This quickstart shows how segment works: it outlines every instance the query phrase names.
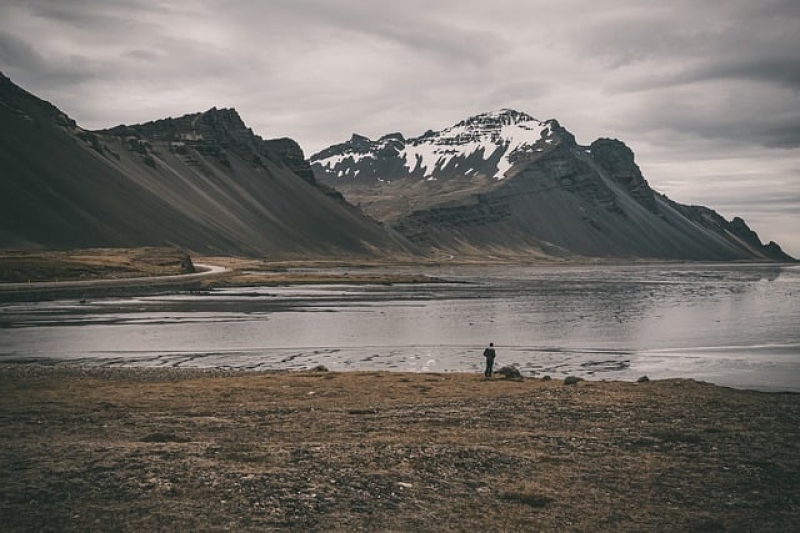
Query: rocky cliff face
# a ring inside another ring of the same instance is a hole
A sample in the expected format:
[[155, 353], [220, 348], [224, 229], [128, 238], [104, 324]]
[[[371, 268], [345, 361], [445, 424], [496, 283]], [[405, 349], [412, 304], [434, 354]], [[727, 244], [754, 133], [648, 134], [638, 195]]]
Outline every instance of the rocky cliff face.
[[115, 247], [161, 245], [176, 245], [201, 253], [280, 257], [341, 256], [373, 256], [377, 253], [405, 254], [412, 250], [405, 239], [370, 219], [345, 202], [331, 198], [329, 189], [318, 185], [300, 147], [291, 139], [263, 140], [249, 129], [234, 109], [221, 109], [94, 132], [86, 131], [53, 106], [24, 91], [6, 78], [0, 78], [0, 167], [3, 173], [3, 193], [0, 197], [0, 248], [63, 248], [101, 246]]
[[318, 181], [332, 186], [372, 216], [393, 226], [410, 240], [430, 250], [456, 254], [532, 257], [543, 255], [707, 260], [786, 259], [777, 245], [765, 245], [738, 219], [729, 222], [709, 208], [682, 206], [653, 191], [635, 161], [633, 151], [617, 139], [598, 139], [588, 146], [580, 146], [573, 135], [555, 120], [540, 122], [529, 115], [511, 110], [476, 115], [441, 131], [431, 131], [411, 140], [396, 132], [375, 141], [356, 135], [309, 158]]
[[264, 140], [247, 127], [235, 109], [221, 109], [213, 108], [205, 112], [187, 115], [177, 118], [168, 118], [131, 126], [123, 125], [96, 133], [111, 135], [125, 139], [128, 144], [137, 146], [146, 154], [149, 142], [169, 143], [170, 149], [178, 153], [187, 153], [191, 150], [217, 158], [221, 163], [226, 164], [228, 153], [233, 153], [243, 160], [251, 162], [256, 167], [265, 168], [265, 161], [270, 161], [285, 166], [311, 184], [317, 184], [313, 173], [299, 145], [291, 139], [285, 138], [270, 140]]
[[593, 161], [597, 163], [604, 171], [618, 183], [636, 200], [654, 214], [659, 212], [654, 192], [644, 178], [638, 166], [635, 162], [633, 152], [623, 143], [615, 139], [599, 139], [590, 144], [589, 151]]
[[680, 204], [671, 200], [664, 195], [658, 195], [659, 200], [679, 213], [684, 217], [698, 225], [711, 230], [715, 233], [723, 236], [750, 251], [753, 257], [757, 259], [762, 258], [777, 261], [795, 261], [792, 257], [785, 253], [777, 243], [771, 241], [767, 244], [763, 244], [755, 231], [749, 228], [745, 221], [739, 217], [734, 217], [730, 222], [710, 208], [704, 206], [686, 205]]

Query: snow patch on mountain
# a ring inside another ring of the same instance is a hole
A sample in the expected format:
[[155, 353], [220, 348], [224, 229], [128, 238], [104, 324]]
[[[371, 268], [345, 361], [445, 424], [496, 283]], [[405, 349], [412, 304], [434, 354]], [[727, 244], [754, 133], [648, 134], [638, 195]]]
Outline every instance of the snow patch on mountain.
[[494, 160], [494, 166], [483, 170], [499, 180], [504, 178], [508, 170], [527, 153], [540, 152], [548, 142], [552, 143], [550, 127], [547, 122], [540, 122], [528, 114], [508, 109], [481, 114], [469, 118], [439, 132], [430, 131], [419, 137], [406, 140], [399, 134], [390, 134], [376, 141], [355, 134], [349, 142], [334, 146], [311, 157], [311, 165], [317, 165], [324, 171], [337, 176], [355, 178], [356, 168], [382, 159], [397, 158], [409, 175], [431, 180], [442, 174], [465, 174], [477, 172], [476, 157], [485, 164]]

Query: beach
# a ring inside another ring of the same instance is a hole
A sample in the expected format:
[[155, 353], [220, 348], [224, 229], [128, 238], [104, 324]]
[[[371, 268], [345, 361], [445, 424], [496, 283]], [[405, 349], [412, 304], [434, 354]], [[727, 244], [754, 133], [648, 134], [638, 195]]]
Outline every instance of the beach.
[[800, 394], [737, 390], [679, 378], [646, 382], [582, 381], [570, 386], [560, 379], [486, 380], [476, 373], [332, 372], [322, 371], [276, 372], [212, 369], [93, 367], [64, 364], [4, 364], [0, 366], [0, 472], [0, 516], [5, 531], [680, 531], [789, 531], [800, 521]]

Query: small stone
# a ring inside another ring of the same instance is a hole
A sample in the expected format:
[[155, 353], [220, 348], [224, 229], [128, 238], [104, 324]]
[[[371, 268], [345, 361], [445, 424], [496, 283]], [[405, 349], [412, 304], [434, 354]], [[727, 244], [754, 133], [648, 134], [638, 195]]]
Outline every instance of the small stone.
[[414, 487], [413, 486], [411, 483], [403, 482], [398, 482], [398, 485], [403, 488], [405, 489], [409, 489]]
[[552, 380], [551, 376], [547, 375], [546, 375], [541, 378], [541, 381], [545, 382], [550, 381]]
[[576, 376], [569, 376], [564, 379], [564, 385], [575, 385], [581, 381], [583, 379]]
[[639, 383], [646, 383], [650, 382], [650, 380], [647, 375], [642, 375], [644, 376], [639, 377], [636, 382]]

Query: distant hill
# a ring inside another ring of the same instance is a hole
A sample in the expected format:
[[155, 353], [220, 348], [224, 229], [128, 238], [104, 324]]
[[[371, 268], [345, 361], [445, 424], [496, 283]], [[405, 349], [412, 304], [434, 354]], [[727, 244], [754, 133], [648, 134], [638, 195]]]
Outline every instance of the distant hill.
[[578, 145], [573, 135], [554, 120], [542, 122], [524, 113], [507, 109], [473, 116], [441, 131], [429, 131], [417, 138], [406, 138], [400, 133], [387, 134], [376, 141], [358, 135], [313, 155], [309, 160], [317, 180], [338, 190], [351, 202], [360, 206], [366, 213], [386, 223], [429, 252], [530, 258], [551, 256], [574, 257], [646, 258], [676, 260], [791, 260], [775, 243], [764, 244], [740, 217], [729, 221], [707, 207], [681, 205], [651, 189], [635, 162], [632, 150], [616, 139], [599, 139], [588, 146]]
[[234, 109], [212, 109], [206, 112], [96, 132], [84, 130], [60, 110], [17, 86], [0, 74], [0, 249], [98, 247], [124, 247], [173, 244], [200, 253], [285, 257], [342, 256], [408, 253], [413, 248], [405, 239], [348, 205], [337, 193], [317, 183], [300, 147], [290, 139], [264, 140], [249, 130]]

